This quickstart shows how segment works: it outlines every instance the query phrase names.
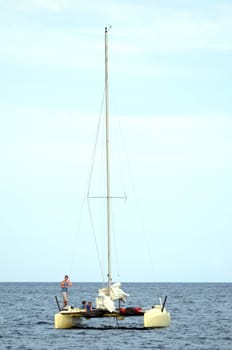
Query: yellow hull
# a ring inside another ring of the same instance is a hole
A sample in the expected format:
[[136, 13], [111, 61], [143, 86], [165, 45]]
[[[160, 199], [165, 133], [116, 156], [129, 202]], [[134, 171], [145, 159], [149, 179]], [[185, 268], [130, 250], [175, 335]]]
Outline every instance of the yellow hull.
[[[117, 318], [119, 321], [128, 317], [143, 316], [144, 318], [144, 328], [157, 328], [166, 327], [170, 325], [170, 315], [165, 308], [162, 312], [160, 304], [155, 306], [155, 307], [140, 314], [131, 316], [127, 315], [123, 316], [124, 315], [117, 313], [119, 312], [106, 313], [102, 316], [98, 316], [101, 317], [107, 318], [105, 317], [112, 317]], [[55, 315], [55, 329], [68, 329], [76, 327], [81, 327], [82, 318], [86, 318], [91, 319], [92, 317], [86, 314], [85, 310], [81, 310], [77, 308], [75, 309], [71, 309], [67, 311], [62, 311], [56, 314]]]
[[144, 327], [147, 328], [157, 328], [168, 327], [170, 324], [170, 320], [171, 322], [170, 314], [166, 311], [165, 307], [163, 311], [161, 311], [161, 307], [160, 305], [156, 305], [155, 307], [145, 312], [144, 317]]
[[62, 311], [54, 315], [55, 324], [55, 328], [58, 329], [67, 329], [76, 327], [81, 325], [82, 321], [81, 317], [82, 317], [81, 313], [79, 312], [62, 312]]

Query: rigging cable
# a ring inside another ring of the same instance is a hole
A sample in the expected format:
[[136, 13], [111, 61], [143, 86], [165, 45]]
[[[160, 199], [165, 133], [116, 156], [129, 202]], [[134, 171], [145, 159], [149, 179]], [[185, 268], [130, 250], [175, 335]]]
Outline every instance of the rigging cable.
[[[135, 197], [135, 201], [137, 209], [138, 216], [143, 234], [144, 239], [145, 247], [147, 251], [147, 255], [148, 263], [150, 264], [152, 276], [153, 275], [154, 277], [155, 270], [154, 265], [152, 257], [151, 246], [149, 245], [147, 231], [145, 228], [144, 221], [142, 213], [142, 211], [140, 203], [137, 198], [136, 192], [136, 188], [132, 174], [131, 166], [129, 160], [128, 154], [126, 150], [126, 145], [125, 140], [120, 123], [119, 119], [118, 122], [119, 130], [120, 132], [122, 141], [122, 145], [125, 157], [126, 164], [127, 162], [129, 176], [134, 197]], [[154, 281], [156, 279], [153, 277]]]
[[[103, 95], [100, 112], [99, 115], [99, 119], [97, 129], [97, 134], [95, 142], [94, 150], [93, 155], [91, 161], [91, 165], [89, 166], [90, 170], [89, 172], [90, 176], [89, 177], [86, 184], [82, 201], [79, 218], [77, 227], [78, 226], [74, 239], [73, 249], [70, 266], [69, 273], [70, 275], [72, 272], [75, 259], [76, 249], [78, 237], [81, 229], [81, 225], [83, 214], [84, 207], [86, 199], [86, 192], [87, 194], [87, 200], [89, 196], [90, 186], [93, 170], [94, 164], [94, 160], [96, 152], [96, 148], [99, 131], [101, 122], [101, 117], [103, 108], [104, 98], [104, 92]], [[94, 237], [95, 243], [97, 250], [101, 274], [102, 274], [102, 269], [100, 261], [100, 256], [98, 248], [96, 243], [96, 239], [93, 227], [93, 222], [90, 208], [89, 204], [89, 200], [88, 202], [88, 206], [91, 222], [91, 226]]]
[[97, 252], [98, 262], [101, 273], [102, 278], [102, 282], [104, 279], [104, 274], [102, 266], [102, 263], [100, 257], [100, 252], [98, 247], [96, 235], [93, 222], [93, 219], [90, 206], [89, 199], [88, 202], [88, 206], [90, 218], [92, 232], [93, 234], [95, 244]]
[[102, 119], [102, 114], [104, 102], [105, 97], [105, 93], [104, 91], [103, 95], [99, 117], [97, 128], [97, 131], [95, 141], [94, 148], [93, 152], [91, 165], [90, 168], [90, 174], [89, 178], [88, 185], [87, 197], [89, 198], [90, 187], [92, 178], [94, 165], [95, 161], [97, 145], [99, 136], [99, 132]]
[[87, 197], [88, 207], [90, 219], [92, 233], [93, 235], [97, 253], [98, 262], [100, 270], [102, 277], [102, 281], [104, 280], [104, 276], [101, 259], [100, 256], [100, 252], [98, 247], [96, 235], [94, 227], [93, 218], [91, 211], [90, 203], [89, 198], [90, 200], [90, 188], [93, 174], [94, 164], [95, 162], [97, 145], [99, 137], [99, 132], [101, 124], [102, 118], [103, 113], [102, 113], [104, 105], [105, 95], [105, 89], [104, 89], [102, 101], [99, 116], [96, 135], [95, 141], [90, 168], [90, 173], [88, 182]]
[[[114, 218], [113, 214], [112, 216], [113, 230], [113, 240], [115, 252], [115, 258], [116, 264], [117, 274], [118, 282], [120, 282], [119, 264], [118, 261], [118, 254], [117, 243], [115, 231]], [[113, 213], [113, 210], [112, 211]]]
[[83, 196], [81, 208], [78, 223], [78, 227], [76, 232], [75, 233], [74, 241], [73, 246], [73, 250], [71, 259], [70, 268], [70, 276], [72, 273], [73, 265], [74, 265], [76, 249], [78, 237], [81, 229], [80, 230], [81, 225], [81, 221], [82, 221], [84, 205], [86, 200], [86, 195], [84, 192], [84, 196]]

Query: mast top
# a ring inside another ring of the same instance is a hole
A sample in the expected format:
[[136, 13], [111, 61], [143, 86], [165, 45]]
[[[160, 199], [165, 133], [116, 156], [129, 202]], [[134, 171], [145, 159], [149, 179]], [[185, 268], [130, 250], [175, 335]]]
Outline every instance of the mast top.
[[105, 33], [106, 33], [110, 30], [112, 26], [110, 25], [109, 25], [105, 27]]

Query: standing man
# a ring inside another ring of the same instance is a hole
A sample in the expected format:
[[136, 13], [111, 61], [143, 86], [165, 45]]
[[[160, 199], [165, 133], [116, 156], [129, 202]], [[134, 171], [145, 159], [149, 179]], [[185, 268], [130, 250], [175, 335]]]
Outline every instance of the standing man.
[[60, 283], [61, 289], [63, 300], [63, 307], [65, 308], [68, 304], [68, 287], [71, 287], [72, 286], [72, 282], [70, 280], [68, 275], [65, 275], [64, 280]]

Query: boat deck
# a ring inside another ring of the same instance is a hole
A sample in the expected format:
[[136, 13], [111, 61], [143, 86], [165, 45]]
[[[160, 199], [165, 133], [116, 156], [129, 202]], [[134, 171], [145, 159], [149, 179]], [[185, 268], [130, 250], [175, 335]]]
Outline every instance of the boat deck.
[[111, 312], [110, 312], [106, 310], [95, 309], [88, 311], [80, 309], [72, 308], [65, 310], [59, 312], [63, 315], [68, 315], [74, 317], [82, 317], [88, 319], [92, 318], [111, 317], [121, 318], [135, 316], [143, 316], [145, 312], [145, 311], [140, 308], [136, 307], [135, 308], [129, 307], [131, 308], [122, 308], [118, 310]]

